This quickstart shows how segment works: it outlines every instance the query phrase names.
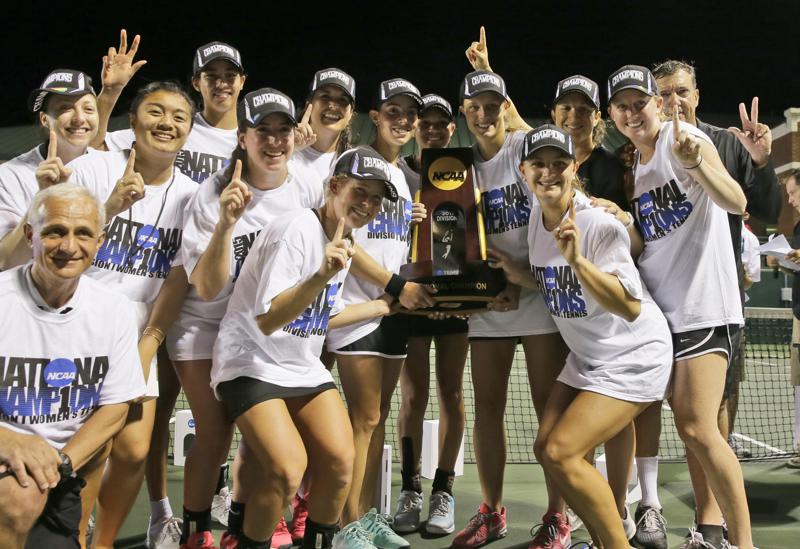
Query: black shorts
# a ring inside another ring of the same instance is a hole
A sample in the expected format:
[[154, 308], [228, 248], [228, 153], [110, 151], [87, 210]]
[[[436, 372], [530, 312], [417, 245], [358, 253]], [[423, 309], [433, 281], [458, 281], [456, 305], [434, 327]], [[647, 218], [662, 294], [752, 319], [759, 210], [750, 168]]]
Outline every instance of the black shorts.
[[432, 337], [444, 335], [461, 334], [466, 334], [468, 331], [468, 321], [457, 317], [449, 317], [437, 320], [429, 318], [423, 315], [406, 315], [409, 327], [408, 337]]
[[674, 360], [684, 360], [715, 352], [721, 352], [725, 354], [729, 365], [733, 352], [733, 342], [740, 327], [736, 325], [723, 325], [719, 326], [672, 334]]
[[738, 329], [732, 336], [732, 357], [730, 361], [730, 365], [727, 371], [723, 398], [727, 399], [730, 395], [735, 393], [738, 389], [737, 384], [744, 380], [745, 346], [745, 333], [743, 329]]
[[86, 482], [80, 476], [63, 480], [54, 488], [50, 492], [44, 510], [29, 533], [25, 547], [32, 549], [46, 548], [61, 549], [72, 549], [80, 547], [79, 538], [79, 526], [82, 514], [82, 510], [80, 493]]
[[355, 341], [334, 351], [338, 354], [355, 355], [374, 355], [394, 359], [406, 358], [407, 352], [407, 342], [409, 335], [409, 315], [401, 315], [397, 314], [383, 317], [378, 327], [370, 333]]
[[242, 376], [229, 381], [222, 382], [216, 387], [224, 406], [227, 419], [232, 422], [248, 410], [259, 403], [274, 399], [285, 399], [306, 396], [320, 393], [330, 389], [335, 389], [335, 383], [327, 382], [315, 387], [285, 387], [248, 377]]

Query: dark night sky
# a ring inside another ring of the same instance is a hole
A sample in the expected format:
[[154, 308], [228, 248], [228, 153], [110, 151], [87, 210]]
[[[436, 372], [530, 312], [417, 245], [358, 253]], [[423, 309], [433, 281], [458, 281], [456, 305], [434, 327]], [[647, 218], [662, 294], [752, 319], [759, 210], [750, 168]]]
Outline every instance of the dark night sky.
[[195, 47], [213, 40], [227, 41], [240, 49], [249, 75], [247, 91], [269, 84], [302, 101], [314, 70], [335, 65], [351, 73], [358, 80], [358, 110], [365, 110], [380, 79], [403, 75], [425, 92], [438, 92], [454, 102], [461, 78], [469, 69], [463, 51], [477, 37], [480, 24], [486, 25], [492, 66], [507, 80], [509, 91], [524, 116], [543, 117], [558, 79], [580, 72], [598, 81], [604, 91], [606, 75], [622, 64], [651, 64], [669, 57], [694, 60], [698, 70], [702, 112], [735, 114], [738, 102], [759, 95], [762, 114], [778, 122], [787, 106], [800, 106], [800, 1], [637, 2], [633, 1], [445, 2], [329, 2], [319, 9], [316, 2], [240, 1], [154, 3], [128, 0], [121, 2], [44, 2], [36, 10], [17, 7], [3, 9], [5, 72], [0, 92], [3, 107], [0, 125], [24, 124], [32, 119], [25, 109], [27, 95], [53, 67], [84, 69], [98, 81], [100, 58], [107, 46], [116, 45], [119, 27], [143, 35], [140, 57], [150, 61], [130, 86], [134, 88], [149, 80], [177, 78], [186, 83]]

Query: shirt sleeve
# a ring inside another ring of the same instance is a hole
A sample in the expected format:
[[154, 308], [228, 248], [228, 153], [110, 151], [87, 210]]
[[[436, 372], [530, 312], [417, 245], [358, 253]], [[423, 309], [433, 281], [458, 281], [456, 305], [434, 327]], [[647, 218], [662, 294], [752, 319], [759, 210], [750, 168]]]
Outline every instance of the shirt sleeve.
[[219, 210], [218, 201], [211, 203], [208, 198], [210, 193], [216, 196], [212, 189], [216, 183], [216, 178], [211, 177], [202, 182], [198, 191], [188, 202], [184, 212], [184, 229], [182, 235], [182, 242], [178, 257], [184, 266], [186, 273], [190, 277], [200, 258], [207, 248], [212, 236], [219, 217]]
[[758, 249], [759, 243], [758, 239], [755, 235], [745, 228], [743, 231], [743, 266], [748, 276], [753, 282], [757, 282], [761, 280], [761, 264], [760, 253]]
[[615, 275], [625, 289], [634, 299], [641, 300], [643, 296], [642, 283], [637, 269], [630, 254], [630, 240], [626, 230], [609, 214], [603, 214], [608, 215], [609, 219], [587, 225], [582, 238], [586, 238], [585, 255], [597, 268], [606, 273]]
[[0, 238], [14, 229], [21, 221], [29, 206], [22, 190], [19, 175], [10, 170], [0, 170]]
[[109, 151], [118, 151], [130, 149], [135, 141], [135, 137], [133, 131], [129, 129], [106, 133], [104, 141]]
[[113, 353], [109, 358], [109, 368], [103, 383], [98, 404], [103, 405], [128, 402], [145, 394], [146, 387], [137, 346], [137, 331], [136, 318], [132, 303], [126, 298], [122, 298], [120, 306], [114, 311], [116, 318]]

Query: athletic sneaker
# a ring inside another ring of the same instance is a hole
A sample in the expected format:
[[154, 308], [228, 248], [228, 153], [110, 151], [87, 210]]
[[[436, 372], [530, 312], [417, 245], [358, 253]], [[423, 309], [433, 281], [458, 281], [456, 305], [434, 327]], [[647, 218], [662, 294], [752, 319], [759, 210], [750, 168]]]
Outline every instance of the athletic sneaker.
[[219, 493], [213, 496], [211, 508], [211, 518], [220, 524], [227, 527], [228, 525], [228, 515], [231, 503], [231, 494], [229, 488], [226, 486], [221, 489]]
[[220, 544], [219, 549], [237, 549], [239, 540], [237, 536], [225, 530], [220, 540]]
[[291, 537], [293, 542], [297, 543], [301, 542], [304, 536], [306, 526], [306, 522], [308, 515], [307, 504], [306, 500], [295, 494], [291, 503], [292, 513], [292, 518], [290, 531]]
[[636, 532], [633, 540], [640, 549], [668, 549], [666, 527], [666, 520], [663, 515], [661, 509], [640, 504], [637, 507], [634, 518], [636, 525]]
[[284, 517], [282, 515], [272, 534], [271, 541], [271, 549], [283, 549], [292, 547], [293, 544], [291, 535]]
[[528, 549], [569, 549], [571, 542], [571, 537], [570, 526], [566, 519], [562, 514], [555, 512], [548, 512], [543, 516], [541, 525], [533, 535], [533, 531], [536, 527], [532, 529], [533, 540], [529, 544]]
[[454, 510], [455, 504], [454, 497], [445, 491], [437, 491], [432, 493], [429, 504], [429, 513], [426, 525], [426, 531], [431, 534], [443, 535], [452, 533], [455, 529], [454, 518]]
[[381, 549], [398, 549], [410, 547], [410, 543], [402, 537], [395, 533], [392, 527], [392, 518], [388, 515], [378, 513], [374, 507], [358, 520], [364, 529], [368, 534], [373, 545]]
[[179, 549], [218, 549], [214, 544], [213, 534], [209, 531], [203, 531], [201, 532], [197, 532], [190, 535], [186, 543], [181, 545]]
[[409, 533], [414, 532], [419, 528], [420, 522], [420, 518], [423, 506], [423, 495], [413, 490], [403, 490], [398, 497], [397, 502], [397, 508], [394, 516], [393, 527], [396, 532], [403, 533]]
[[723, 547], [717, 547], [710, 543], [705, 541], [702, 533], [693, 528], [691, 528], [683, 545], [681, 545], [680, 549], [723, 549]]
[[376, 549], [376, 546], [372, 543], [370, 535], [363, 527], [359, 521], [354, 521], [346, 526], [340, 531], [334, 535], [332, 543], [332, 549]]
[[485, 503], [481, 503], [480, 507], [464, 529], [457, 533], [451, 545], [455, 549], [470, 549], [480, 547], [492, 541], [503, 538], [507, 535], [506, 516], [506, 510], [503, 506], [500, 511], [491, 511]]
[[93, 513], [89, 518], [87, 525], [86, 539], [85, 544], [86, 542], [86, 547], [92, 547], [93, 534], [95, 527], [95, 518]]
[[568, 506], [566, 506], [566, 516], [570, 527], [570, 531], [573, 532], [579, 529], [583, 526], [583, 522], [581, 518]]
[[634, 538], [637, 530], [636, 523], [630, 514], [629, 509], [627, 503], [624, 507], [624, 515], [622, 518], [622, 524], [626, 535], [626, 539], [630, 540]]
[[164, 517], [160, 520], [154, 523], [152, 521], [152, 516], [148, 522], [148, 527], [146, 537], [145, 544], [148, 549], [178, 549], [180, 543], [182, 520], [174, 515], [168, 517]]

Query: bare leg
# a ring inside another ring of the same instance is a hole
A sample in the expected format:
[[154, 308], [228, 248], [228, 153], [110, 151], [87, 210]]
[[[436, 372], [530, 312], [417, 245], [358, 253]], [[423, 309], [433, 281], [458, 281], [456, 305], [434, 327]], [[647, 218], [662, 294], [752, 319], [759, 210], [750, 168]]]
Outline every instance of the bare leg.
[[438, 467], [443, 470], [453, 471], [460, 450], [465, 428], [465, 415], [463, 395], [463, 374], [467, 356], [468, 342], [466, 333], [436, 336], [436, 365], [437, 393], [439, 401], [440, 416], [439, 435], [439, 452]]
[[163, 346], [158, 353], [158, 372], [159, 396], [156, 400], [156, 406], [151, 444], [146, 460], [145, 475], [150, 501], [157, 501], [167, 498], [167, 458], [170, 435], [169, 424], [180, 389], [180, 384], [172, 364]]
[[[410, 337], [408, 341], [408, 355], [400, 373], [401, 403], [397, 421], [398, 439], [402, 455], [404, 438], [411, 439], [412, 463], [402, 463], [403, 468], [409, 468], [419, 472], [423, 426], [423, 422], [428, 403], [430, 372], [429, 356], [431, 337]], [[437, 347], [437, 362], [439, 357], [439, 351]]]

